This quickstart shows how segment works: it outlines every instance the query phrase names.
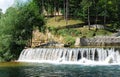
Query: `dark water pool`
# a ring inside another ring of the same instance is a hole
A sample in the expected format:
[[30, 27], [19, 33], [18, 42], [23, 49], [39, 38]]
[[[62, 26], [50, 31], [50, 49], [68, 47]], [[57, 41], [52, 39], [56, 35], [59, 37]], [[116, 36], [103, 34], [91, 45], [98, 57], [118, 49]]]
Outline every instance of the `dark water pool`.
[[120, 66], [115, 65], [113, 66], [91, 66], [75, 65], [59, 65], [49, 64], [33, 63], [6, 63], [8, 64], [4, 63], [2, 64], [0, 64], [0, 77], [120, 77]]

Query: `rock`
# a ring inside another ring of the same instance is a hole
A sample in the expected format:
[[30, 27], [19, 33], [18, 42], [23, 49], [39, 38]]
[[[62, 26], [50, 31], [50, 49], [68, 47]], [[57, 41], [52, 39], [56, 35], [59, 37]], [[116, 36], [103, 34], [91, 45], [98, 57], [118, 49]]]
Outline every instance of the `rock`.
[[71, 45], [69, 42], [68, 44], [64, 44], [64, 47], [70, 47]]
[[113, 63], [114, 62], [113, 57], [114, 56], [108, 56], [105, 60], [105, 62], [109, 63]]
[[81, 58], [83, 59], [79, 60], [80, 63], [86, 63], [88, 60], [85, 58]]
[[83, 46], [88, 46], [89, 40], [89, 39], [82, 37], [84, 38], [80, 38], [80, 45]]
[[95, 25], [90, 25], [91, 28], [96, 28], [97, 26], [97, 29], [102, 29], [106, 28], [102, 25], [98, 24], [93, 24]]
[[64, 44], [63, 44], [53, 41], [49, 42], [39, 45], [41, 46], [39, 47], [64, 47]]
[[55, 44], [55, 47], [60, 47], [60, 48], [65, 46], [63, 45], [65, 44]]
[[90, 38], [86, 38], [84, 37], [80, 38], [80, 43], [77, 37], [77, 40], [76, 38], [75, 46], [80, 46], [78, 45], [83, 46], [119, 46], [120, 44], [120, 36], [116, 37], [112, 36], [96, 36], [98, 37]]
[[65, 61], [64, 60], [64, 58], [60, 58], [56, 61], [61, 62]]
[[117, 37], [120, 37], [120, 30], [117, 34]]
[[80, 44], [80, 38], [76, 38], [75, 45], [75, 46], [79, 46]]

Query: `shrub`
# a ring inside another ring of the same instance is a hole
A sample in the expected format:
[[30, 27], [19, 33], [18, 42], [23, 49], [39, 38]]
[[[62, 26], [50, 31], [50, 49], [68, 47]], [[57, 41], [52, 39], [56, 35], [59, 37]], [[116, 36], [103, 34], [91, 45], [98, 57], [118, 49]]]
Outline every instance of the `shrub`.
[[71, 36], [66, 36], [65, 39], [65, 43], [72, 45], [74, 45], [75, 41], [75, 38]]

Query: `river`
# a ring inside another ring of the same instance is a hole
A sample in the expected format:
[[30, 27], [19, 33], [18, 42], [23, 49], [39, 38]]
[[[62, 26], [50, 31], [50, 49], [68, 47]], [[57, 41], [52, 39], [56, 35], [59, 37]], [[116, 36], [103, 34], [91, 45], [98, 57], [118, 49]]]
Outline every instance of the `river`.
[[83, 65], [67, 64], [57, 64], [41, 63], [25, 63], [13, 62], [9, 62], [7, 63], [0, 63], [0, 77], [120, 77], [120, 66], [118, 65], [102, 65], [104, 66], [96, 65]]

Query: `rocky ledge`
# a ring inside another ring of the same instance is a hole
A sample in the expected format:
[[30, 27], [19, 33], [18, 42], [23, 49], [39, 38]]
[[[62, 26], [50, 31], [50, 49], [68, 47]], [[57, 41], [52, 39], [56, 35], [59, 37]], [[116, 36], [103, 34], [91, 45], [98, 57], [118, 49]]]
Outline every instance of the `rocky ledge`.
[[84, 38], [80, 38], [78, 39], [77, 37], [75, 45], [78, 46], [120, 46], [120, 37], [108, 36], [100, 36], [98, 37], [90, 38], [86, 38], [82, 37]]

